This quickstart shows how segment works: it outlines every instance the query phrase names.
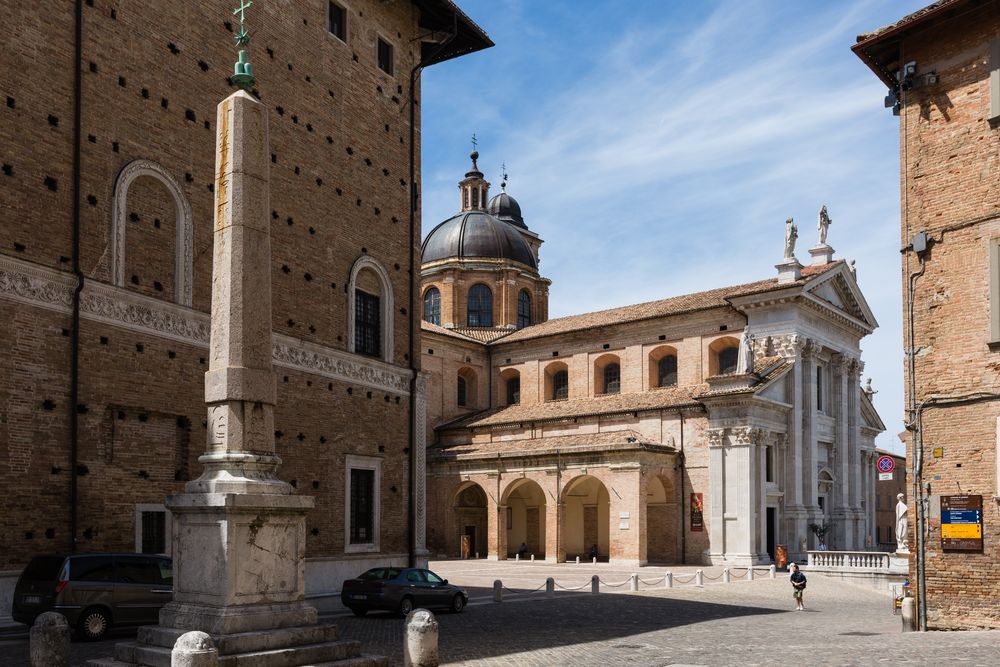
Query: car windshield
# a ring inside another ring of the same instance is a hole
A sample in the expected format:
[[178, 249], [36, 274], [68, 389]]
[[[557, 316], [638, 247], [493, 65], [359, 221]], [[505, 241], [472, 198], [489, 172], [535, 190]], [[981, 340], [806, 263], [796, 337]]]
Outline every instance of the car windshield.
[[385, 568], [375, 568], [365, 572], [361, 575], [360, 575], [359, 579], [368, 581], [375, 580], [381, 580], [385, 578]]
[[64, 561], [64, 557], [50, 556], [48, 557], [39, 557], [33, 558], [25, 569], [22, 576], [25, 580], [42, 581], [57, 581], [61, 568]]
[[442, 584], [443, 580], [437, 575], [430, 571], [424, 570], [423, 572], [426, 579], [429, 583], [436, 584]]

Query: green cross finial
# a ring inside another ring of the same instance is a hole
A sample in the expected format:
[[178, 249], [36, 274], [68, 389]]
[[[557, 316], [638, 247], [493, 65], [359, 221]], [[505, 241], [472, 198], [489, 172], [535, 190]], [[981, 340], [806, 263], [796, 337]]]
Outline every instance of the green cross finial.
[[478, 150], [477, 149], [478, 143], [477, 138], [475, 133], [473, 133], [471, 140], [471, 142], [473, 146], [474, 151]]
[[[247, 57], [246, 49], [240, 48], [238, 60], [234, 67], [233, 83], [238, 87], [245, 90], [250, 90], [256, 82], [253, 75], [253, 68]], [[253, 0], [240, 0], [240, 6], [233, 11], [233, 15], [240, 18], [240, 30], [234, 37], [236, 44], [241, 47], [249, 46], [250, 37], [245, 28], [245, 13], [253, 4]]]

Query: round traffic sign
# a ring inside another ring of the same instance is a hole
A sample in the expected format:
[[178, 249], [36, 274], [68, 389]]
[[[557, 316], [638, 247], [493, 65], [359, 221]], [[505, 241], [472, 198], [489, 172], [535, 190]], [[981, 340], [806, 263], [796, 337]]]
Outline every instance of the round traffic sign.
[[892, 472], [895, 466], [894, 459], [890, 456], [881, 456], [877, 461], [877, 466], [879, 471], [887, 473]]

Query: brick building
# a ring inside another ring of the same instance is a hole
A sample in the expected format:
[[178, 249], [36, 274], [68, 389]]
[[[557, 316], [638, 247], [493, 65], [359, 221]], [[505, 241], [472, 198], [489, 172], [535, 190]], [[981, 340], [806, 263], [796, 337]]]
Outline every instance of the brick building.
[[[36, 554], [85, 550], [170, 551], [169, 518], [161, 503], [197, 473], [206, 438], [204, 391], [210, 301], [216, 104], [229, 93], [234, 52], [231, 2], [178, 0], [151, 5], [110, 0], [80, 0], [55, 7], [25, 0], [0, 3], [0, 88], [4, 102], [0, 110], [0, 400], [0, 618], [10, 612], [10, 592], [20, 567]], [[259, 85], [254, 92], [270, 109], [272, 244], [272, 271], [274, 354], [278, 383], [275, 433], [282, 478], [317, 500], [307, 519], [307, 594], [338, 590], [341, 579], [376, 563], [403, 563], [423, 557], [423, 431], [416, 404], [418, 313], [413, 269], [419, 258], [419, 68], [491, 46], [491, 41], [449, 0], [315, 2], [253, 3], [251, 52]]]
[[[919, 620], [924, 628], [1000, 627], [1000, 509], [1000, 458], [997, 453], [1000, 416], [1000, 182], [995, 176], [1000, 162], [1000, 12], [996, 3], [977, 0], [941, 0], [884, 28], [860, 36], [852, 49], [890, 89], [887, 102], [900, 116], [902, 281], [904, 288], [904, 340], [908, 394], [910, 509], [911, 580], [917, 583]], [[942, 504], [982, 502], [981, 527], [943, 525]], [[961, 532], [963, 538], [954, 542], [950, 536]]]
[[850, 268], [824, 242], [811, 249], [812, 263], [803, 269], [789, 248], [776, 276], [751, 283], [603, 311], [548, 320], [547, 280], [538, 273], [540, 237], [529, 228], [518, 203], [505, 191], [491, 199], [473, 153], [473, 168], [459, 184], [461, 212], [430, 231], [423, 244], [422, 291], [424, 310], [421, 375], [427, 386], [428, 484], [428, 548], [442, 555], [506, 559], [521, 550], [553, 562], [591, 554], [618, 563], [666, 562], [751, 564], [771, 562], [777, 545], [786, 544], [794, 559], [819, 543], [809, 524], [828, 525], [827, 546], [854, 550], [874, 543], [874, 438], [885, 428], [860, 385], [860, 340], [877, 326]]

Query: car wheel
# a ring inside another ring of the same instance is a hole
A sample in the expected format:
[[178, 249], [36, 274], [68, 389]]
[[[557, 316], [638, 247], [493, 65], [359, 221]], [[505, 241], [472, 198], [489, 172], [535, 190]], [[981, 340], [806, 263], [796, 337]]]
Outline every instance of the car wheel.
[[105, 637], [111, 625], [111, 620], [107, 611], [100, 608], [89, 608], [82, 613], [78, 625], [79, 634], [84, 640], [91, 641], [97, 641]]
[[362, 617], [366, 615], [368, 610], [366, 608], [354, 607], [350, 607], [351, 611], [355, 616]]
[[453, 613], [459, 613], [465, 608], [466, 602], [465, 597], [461, 594], [456, 594], [452, 599], [450, 608]]
[[399, 608], [400, 615], [407, 616], [413, 611], [414, 607], [413, 599], [407, 596], [400, 601]]

